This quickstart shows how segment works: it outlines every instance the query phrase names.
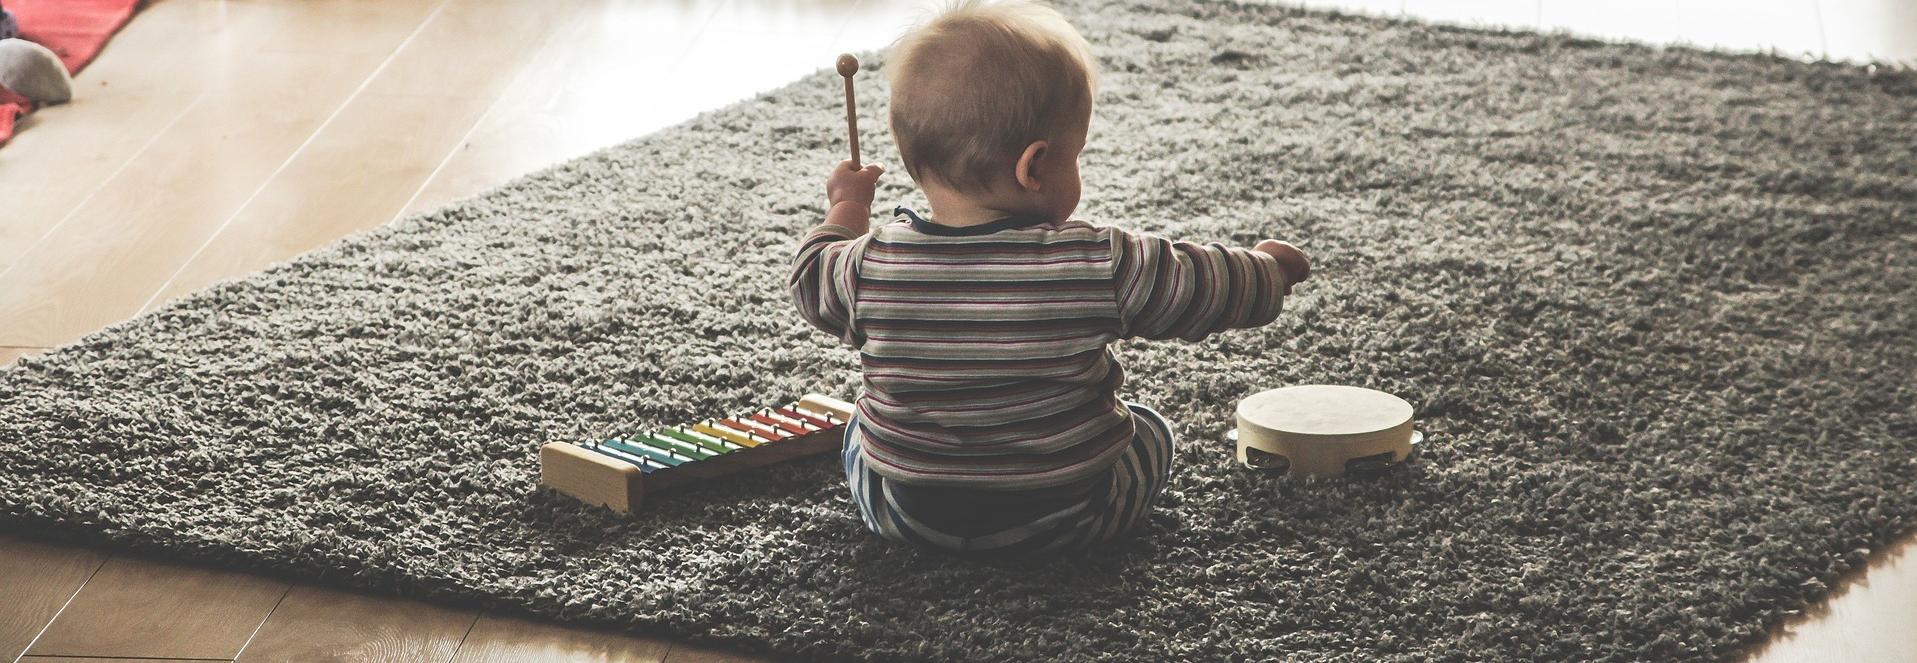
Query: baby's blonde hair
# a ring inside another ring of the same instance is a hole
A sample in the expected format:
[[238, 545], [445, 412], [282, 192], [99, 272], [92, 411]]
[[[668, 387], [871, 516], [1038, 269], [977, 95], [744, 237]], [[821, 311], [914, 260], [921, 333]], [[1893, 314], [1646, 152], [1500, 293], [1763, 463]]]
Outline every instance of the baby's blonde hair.
[[906, 171], [921, 184], [929, 178], [960, 191], [984, 191], [1009, 174], [1025, 147], [1035, 140], [1056, 140], [1090, 110], [1096, 83], [1095, 63], [1086, 40], [1054, 9], [1034, 2], [1018, 0], [989, 4], [976, 0], [960, 0], [901, 37], [890, 49], [885, 67], [890, 85], [890, 122]]

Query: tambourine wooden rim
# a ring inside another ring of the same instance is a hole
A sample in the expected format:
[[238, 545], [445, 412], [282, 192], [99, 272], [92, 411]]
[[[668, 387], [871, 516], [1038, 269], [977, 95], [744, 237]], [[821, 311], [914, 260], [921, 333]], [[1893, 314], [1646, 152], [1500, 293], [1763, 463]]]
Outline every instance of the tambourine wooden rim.
[[1341, 385], [1300, 385], [1264, 391], [1241, 400], [1236, 413], [1237, 428], [1226, 436], [1234, 442], [1237, 460], [1247, 468], [1298, 475], [1331, 478], [1386, 469], [1415, 458], [1424, 436], [1414, 428], [1414, 408], [1403, 399], [1377, 390]]

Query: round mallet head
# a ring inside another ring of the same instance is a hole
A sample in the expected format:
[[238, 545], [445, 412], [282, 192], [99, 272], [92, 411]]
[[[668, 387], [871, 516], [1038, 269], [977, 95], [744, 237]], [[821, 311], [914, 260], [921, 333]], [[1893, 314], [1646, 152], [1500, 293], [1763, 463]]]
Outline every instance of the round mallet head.
[[1236, 451], [1239, 462], [1253, 469], [1288, 470], [1291, 474], [1319, 477], [1341, 477], [1350, 472], [1372, 471], [1410, 460], [1423, 438], [1413, 427], [1413, 406], [1392, 394], [1359, 387], [1332, 385], [1302, 385], [1264, 391], [1243, 399], [1237, 409]]
[[842, 54], [837, 60], [836, 64], [837, 72], [843, 77], [849, 78], [855, 75], [859, 69], [860, 64], [856, 57], [850, 54]]

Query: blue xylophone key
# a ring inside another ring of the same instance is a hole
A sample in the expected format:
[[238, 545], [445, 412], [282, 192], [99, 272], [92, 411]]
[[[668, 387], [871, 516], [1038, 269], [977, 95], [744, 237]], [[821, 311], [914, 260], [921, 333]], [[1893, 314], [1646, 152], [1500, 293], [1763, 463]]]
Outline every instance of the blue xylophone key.
[[642, 473], [649, 474], [666, 466], [650, 459], [621, 452], [597, 443], [582, 443], [578, 445], [600, 454], [635, 466], [641, 469]]

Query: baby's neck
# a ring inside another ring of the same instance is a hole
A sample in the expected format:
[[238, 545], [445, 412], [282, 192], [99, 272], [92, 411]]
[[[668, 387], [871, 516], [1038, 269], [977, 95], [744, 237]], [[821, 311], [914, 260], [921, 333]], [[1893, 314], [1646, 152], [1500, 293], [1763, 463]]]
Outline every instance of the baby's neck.
[[942, 226], [955, 227], [976, 226], [1011, 217], [1026, 216], [1031, 212], [1010, 209], [993, 201], [985, 200], [931, 187], [923, 187], [931, 209], [932, 221]]

